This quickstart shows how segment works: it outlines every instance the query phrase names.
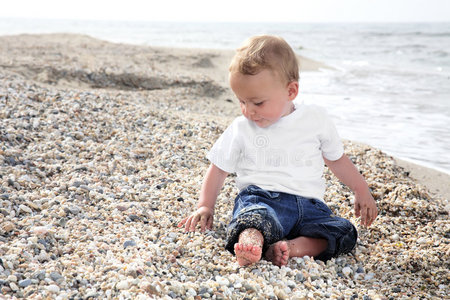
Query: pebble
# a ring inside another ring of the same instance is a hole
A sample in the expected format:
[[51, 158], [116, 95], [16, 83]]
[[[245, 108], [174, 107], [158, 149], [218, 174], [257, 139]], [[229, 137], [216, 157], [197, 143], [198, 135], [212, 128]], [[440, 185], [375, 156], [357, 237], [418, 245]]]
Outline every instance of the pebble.
[[22, 287], [23, 288], [28, 286], [31, 285], [32, 281], [31, 283], [31, 279], [26, 279], [19, 281], [19, 287]]
[[47, 285], [47, 290], [52, 293], [55, 293], [56, 294], [60, 292], [60, 290], [59, 286], [55, 285], [56, 284], [52, 284], [48, 286]]
[[399, 234], [395, 234], [393, 235], [392, 235], [391, 239], [395, 241], [398, 241], [400, 238]]
[[9, 287], [10, 287], [12, 291], [18, 291], [19, 289], [19, 288], [15, 282], [11, 282], [9, 283]]
[[305, 278], [303, 274], [301, 273], [297, 273], [295, 276], [295, 280], [298, 282], [302, 282], [305, 281]]
[[49, 231], [49, 229], [47, 227], [43, 226], [36, 226], [34, 227], [33, 227], [32, 231], [35, 235], [39, 235], [41, 236], [46, 235]]
[[353, 274], [353, 270], [349, 267], [345, 267], [342, 269], [342, 273], [346, 276], [351, 276], [349, 275]]
[[221, 276], [216, 276], [215, 279], [218, 284], [224, 286], [228, 286], [230, 283], [228, 279]]
[[123, 281], [118, 282], [116, 286], [117, 289], [122, 290], [128, 290], [129, 288], [129, 284], [127, 280], [123, 280]]
[[11, 222], [4, 222], [6, 223], [2, 224], [2, 230], [7, 233], [8, 233], [14, 230], [15, 228], [14, 224]]
[[127, 240], [129, 241], [125, 241], [123, 245], [124, 248], [135, 246], [137, 245], [135, 241], [133, 240]]
[[50, 274], [50, 278], [54, 281], [57, 282], [64, 280], [64, 278], [60, 273], [56, 272], [51, 272]]
[[22, 204], [20, 205], [19, 206], [20, 211], [22, 211], [26, 213], [30, 214], [32, 213], [32, 209], [29, 207], [25, 205]]

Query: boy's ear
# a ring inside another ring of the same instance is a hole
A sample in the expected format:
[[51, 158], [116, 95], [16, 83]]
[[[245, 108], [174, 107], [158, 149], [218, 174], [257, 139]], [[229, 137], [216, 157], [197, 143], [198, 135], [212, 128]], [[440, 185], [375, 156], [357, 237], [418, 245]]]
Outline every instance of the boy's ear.
[[288, 98], [289, 100], [293, 100], [297, 97], [299, 90], [299, 83], [297, 81], [293, 81], [287, 84], [289, 85], [287, 87], [288, 91]]

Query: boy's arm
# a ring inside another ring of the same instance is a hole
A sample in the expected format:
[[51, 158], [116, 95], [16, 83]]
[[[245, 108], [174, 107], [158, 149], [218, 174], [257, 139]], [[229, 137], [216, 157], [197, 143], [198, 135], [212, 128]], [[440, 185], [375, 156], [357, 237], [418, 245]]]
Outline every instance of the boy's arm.
[[370, 192], [366, 181], [349, 158], [344, 154], [341, 158], [335, 161], [331, 161], [324, 158], [325, 162], [329, 168], [341, 182], [348, 186], [355, 194], [355, 213], [356, 217], [361, 217], [361, 224], [364, 226], [370, 226], [376, 218], [378, 213], [375, 201]]
[[195, 231], [196, 226], [200, 221], [201, 228], [201, 232], [204, 232], [206, 228], [211, 229], [213, 224], [214, 209], [217, 197], [223, 185], [228, 173], [220, 169], [213, 164], [210, 164], [204, 179], [201, 189], [199, 201], [197, 205], [197, 210], [192, 214], [181, 221], [178, 225], [178, 227], [185, 225], [185, 231]]

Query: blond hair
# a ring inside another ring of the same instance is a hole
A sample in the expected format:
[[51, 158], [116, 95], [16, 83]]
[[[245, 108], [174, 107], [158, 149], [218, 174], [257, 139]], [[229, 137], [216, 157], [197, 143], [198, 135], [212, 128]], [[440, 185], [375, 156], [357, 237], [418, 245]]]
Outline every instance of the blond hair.
[[290, 46], [283, 38], [277, 36], [263, 35], [250, 37], [237, 51], [231, 62], [229, 69], [230, 73], [238, 72], [244, 75], [254, 75], [265, 69], [273, 70], [286, 83], [294, 81], [299, 81], [299, 63], [296, 55]]

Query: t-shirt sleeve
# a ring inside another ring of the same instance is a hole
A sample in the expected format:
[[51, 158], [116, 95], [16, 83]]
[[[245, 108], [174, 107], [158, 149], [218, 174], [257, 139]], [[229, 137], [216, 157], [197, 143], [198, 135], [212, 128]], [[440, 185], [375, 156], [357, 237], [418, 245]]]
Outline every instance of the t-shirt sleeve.
[[321, 112], [323, 119], [323, 131], [320, 137], [321, 141], [321, 148], [323, 156], [327, 159], [331, 161], [335, 161], [342, 157], [344, 153], [344, 149], [342, 141], [333, 122], [326, 112], [323, 109]]
[[222, 134], [219, 138], [214, 144], [208, 153], [206, 157], [216, 166], [222, 170], [229, 173], [234, 173], [241, 153], [240, 141], [239, 140], [237, 124], [236, 119]]

